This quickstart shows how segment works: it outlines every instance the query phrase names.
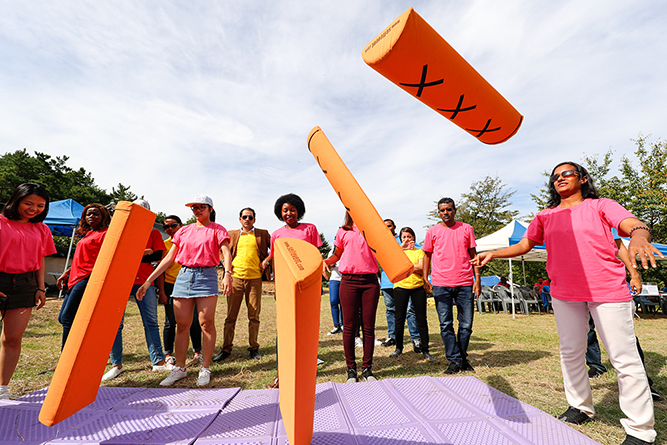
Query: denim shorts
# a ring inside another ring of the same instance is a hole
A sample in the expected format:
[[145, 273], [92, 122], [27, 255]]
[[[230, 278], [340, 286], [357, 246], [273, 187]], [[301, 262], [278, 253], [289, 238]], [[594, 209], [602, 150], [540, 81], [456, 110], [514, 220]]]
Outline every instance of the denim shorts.
[[214, 296], [218, 296], [218, 276], [216, 266], [206, 267], [190, 267], [182, 266], [176, 279], [171, 297], [174, 298], [196, 298]]

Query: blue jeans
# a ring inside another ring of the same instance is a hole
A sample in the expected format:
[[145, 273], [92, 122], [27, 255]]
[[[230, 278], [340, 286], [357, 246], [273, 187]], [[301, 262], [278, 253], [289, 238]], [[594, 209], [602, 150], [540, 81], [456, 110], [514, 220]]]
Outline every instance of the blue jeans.
[[[160, 338], [157, 309], [157, 296], [154, 286], [150, 286], [142, 300], [137, 302], [144, 328], [145, 336], [151, 361], [153, 365], [157, 364], [165, 359]], [[122, 355], [123, 351], [122, 338], [122, 332], [124, 324], [124, 314], [123, 316], [110, 355], [112, 366], [118, 366], [122, 364]], [[135, 295], [140, 285], [133, 285], [131, 295]]]
[[[384, 298], [386, 310], [386, 315], [388, 331], [388, 337], [395, 339], [395, 304], [393, 294], [394, 289], [392, 288], [381, 289]], [[406, 319], [411, 339], [414, 343], [420, 341], [419, 332], [414, 308], [411, 300], [408, 306]]]
[[340, 281], [336, 280], [330, 280], [329, 282], [330, 304], [334, 327], [341, 327], [343, 324], [340, 301], [339, 293]]
[[77, 312], [90, 277], [89, 276], [74, 284], [67, 294], [65, 295], [58, 318], [58, 321], [62, 324], [63, 330], [61, 349], [62, 350], [68, 337], [70, 330]]
[[[433, 286], [433, 291], [437, 313], [439, 318], [441, 335], [445, 348], [446, 358], [451, 362], [462, 365], [467, 356], [467, 350], [472, 332], [475, 301], [472, 290], [472, 286], [449, 287]], [[457, 306], [458, 335], [455, 335], [453, 323], [453, 305]]]
[[607, 371], [606, 367], [601, 363], [601, 352], [595, 329], [595, 325], [591, 315], [589, 313], [589, 329], [587, 341], [586, 360], [586, 364], [591, 368], [593, 368], [603, 373]]

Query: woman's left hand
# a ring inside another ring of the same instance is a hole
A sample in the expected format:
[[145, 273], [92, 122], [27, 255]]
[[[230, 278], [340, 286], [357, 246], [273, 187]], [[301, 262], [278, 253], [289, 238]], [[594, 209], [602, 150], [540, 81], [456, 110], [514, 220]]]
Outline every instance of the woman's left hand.
[[45, 305], [46, 299], [46, 295], [44, 291], [40, 290], [37, 290], [35, 296], [35, 303], [36, 309], [40, 309]]
[[223, 296], [227, 296], [231, 295], [232, 287], [232, 277], [231, 273], [226, 272], [224, 275], [222, 282], [222, 292]]

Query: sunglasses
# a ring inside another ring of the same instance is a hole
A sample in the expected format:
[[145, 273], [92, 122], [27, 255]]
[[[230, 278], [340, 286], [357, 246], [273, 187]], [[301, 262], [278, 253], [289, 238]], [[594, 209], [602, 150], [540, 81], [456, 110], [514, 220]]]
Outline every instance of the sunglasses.
[[164, 230], [171, 229], [169, 228], [174, 229], [176, 228], [180, 225], [177, 223], [174, 223], [170, 224], [164, 224], [163, 227]]
[[191, 208], [193, 212], [196, 211], [202, 211], [208, 208], [208, 206], [206, 205], [199, 206], [197, 205], [192, 205]]
[[244, 215], [240, 217], [244, 220], [253, 220], [254, 218], [254, 216], [248, 215]]
[[575, 175], [579, 176], [579, 172], [578, 174], [575, 170], [564, 170], [566, 171], [562, 171], [559, 175], [558, 173], [552, 175], [550, 178], [551, 183], [554, 183], [560, 177], [565, 178], [570, 177]]

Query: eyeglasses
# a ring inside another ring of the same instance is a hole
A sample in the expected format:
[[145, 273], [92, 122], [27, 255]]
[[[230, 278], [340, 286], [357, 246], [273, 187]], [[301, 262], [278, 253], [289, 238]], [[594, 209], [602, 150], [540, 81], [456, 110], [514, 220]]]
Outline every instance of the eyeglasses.
[[196, 211], [202, 211], [208, 208], [208, 206], [206, 205], [199, 206], [197, 205], [192, 205], [191, 208], [193, 212]]
[[253, 220], [254, 218], [254, 216], [248, 215], [244, 215], [240, 217], [244, 220]]
[[171, 229], [169, 228], [174, 229], [176, 228], [180, 225], [177, 223], [174, 223], [170, 224], [164, 224], [163, 227], [164, 230]]
[[570, 177], [575, 175], [579, 176], [579, 172], [578, 174], [575, 170], [567, 170], [560, 172], [560, 174], [557, 173], [552, 175], [550, 178], [550, 182], [553, 183], [561, 177], [565, 178]]

